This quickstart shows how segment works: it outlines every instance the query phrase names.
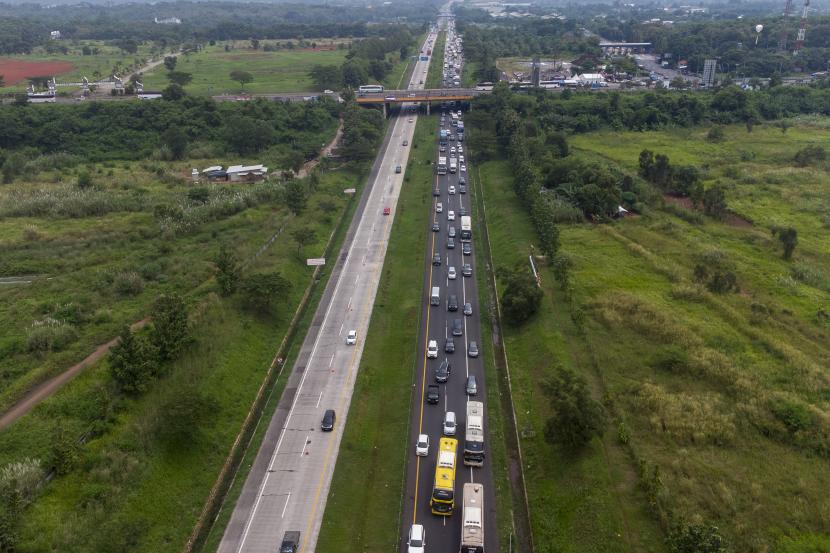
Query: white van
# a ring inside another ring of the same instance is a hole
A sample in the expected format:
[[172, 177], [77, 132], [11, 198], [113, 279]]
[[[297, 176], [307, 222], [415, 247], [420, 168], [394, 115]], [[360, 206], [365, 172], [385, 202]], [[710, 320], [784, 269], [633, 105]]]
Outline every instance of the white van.
[[440, 288], [438, 287], [432, 287], [432, 291], [430, 299], [430, 305], [435, 306], [436, 306], [440, 305]]
[[443, 434], [447, 436], [454, 436], [456, 433], [456, 428], [457, 422], [455, 412], [451, 411], [446, 412], [443, 424]]
[[428, 358], [438, 358], [438, 346], [436, 340], [431, 340], [428, 342], [427, 355]]

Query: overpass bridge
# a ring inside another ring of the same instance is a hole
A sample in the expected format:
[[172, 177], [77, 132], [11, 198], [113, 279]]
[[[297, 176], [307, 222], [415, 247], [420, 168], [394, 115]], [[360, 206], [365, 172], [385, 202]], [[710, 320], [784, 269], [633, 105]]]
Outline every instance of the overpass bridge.
[[368, 105], [382, 105], [386, 116], [387, 107], [392, 104], [415, 103], [425, 103], [428, 115], [430, 111], [430, 105], [434, 102], [463, 101], [469, 101], [477, 96], [491, 92], [472, 88], [442, 88], [440, 89], [406, 90], [387, 90], [377, 93], [360, 93], [356, 98], [357, 104]]

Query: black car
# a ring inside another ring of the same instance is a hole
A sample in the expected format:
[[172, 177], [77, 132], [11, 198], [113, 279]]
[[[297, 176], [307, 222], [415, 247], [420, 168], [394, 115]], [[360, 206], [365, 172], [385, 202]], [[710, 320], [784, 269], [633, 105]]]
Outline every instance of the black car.
[[457, 295], [453, 294], [450, 294], [447, 303], [447, 310], [452, 312], [453, 311], [457, 311], [458, 309], [458, 302]]
[[467, 189], [465, 184], [459, 184], [458, 189], [460, 194], [466, 194], [467, 190]]
[[468, 256], [472, 254], [471, 244], [468, 242], [466, 242], [462, 244], [462, 251], [463, 255], [468, 255]]
[[459, 216], [464, 216], [468, 215], [468, 212], [466, 208], [462, 207], [461, 207], [458, 212]]
[[462, 267], [462, 274], [464, 277], [468, 277], [472, 276], [472, 268], [470, 264], [469, 263], [465, 263]]
[[436, 367], [435, 374], [435, 378], [436, 382], [442, 383], [447, 382], [451, 372], [451, 365], [446, 357], [437, 369]]
[[450, 249], [454, 249], [455, 247], [455, 239], [451, 237], [448, 237], [447, 240], [447, 248]]
[[445, 345], [444, 349], [445, 353], [450, 353], [448, 354], [454, 353], [455, 349], [455, 346], [453, 338], [449, 338], [445, 340]]
[[458, 180], [459, 185], [466, 185], [466, 179], [464, 176], [460, 176]]
[[458, 318], [453, 320], [452, 327], [452, 336], [463, 336], [463, 323], [462, 319]]
[[433, 266], [440, 266], [441, 264], [441, 257], [440, 253], [435, 253], [433, 257]]
[[332, 431], [335, 423], [336, 417], [335, 411], [333, 409], [329, 409], [325, 411], [325, 412], [321, 422], [321, 429], [324, 431]]
[[435, 384], [431, 384], [427, 386], [426, 399], [427, 403], [434, 404], [438, 404], [440, 397], [440, 393], [439, 386]]
[[436, 187], [433, 191], [433, 196], [436, 197], [440, 197], [441, 194], [440, 189]]
[[432, 226], [432, 231], [435, 232], [439, 232], [440, 230], [440, 226], [436, 221]]

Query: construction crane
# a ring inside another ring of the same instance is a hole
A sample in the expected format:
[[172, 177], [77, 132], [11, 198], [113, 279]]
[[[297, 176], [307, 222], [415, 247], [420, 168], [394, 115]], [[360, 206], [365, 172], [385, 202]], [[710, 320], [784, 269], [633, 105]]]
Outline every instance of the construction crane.
[[794, 49], [793, 55], [797, 55], [800, 50], [803, 46], [805, 38], [808, 13], [810, 2], [810, 0], [804, 0], [804, 4], [801, 19]]
[[779, 35], [778, 44], [778, 49], [782, 51], [786, 50], [787, 45], [788, 23], [788, 18], [789, 18], [792, 6], [792, 0], [786, 0], [785, 7], [783, 13], [782, 29]]

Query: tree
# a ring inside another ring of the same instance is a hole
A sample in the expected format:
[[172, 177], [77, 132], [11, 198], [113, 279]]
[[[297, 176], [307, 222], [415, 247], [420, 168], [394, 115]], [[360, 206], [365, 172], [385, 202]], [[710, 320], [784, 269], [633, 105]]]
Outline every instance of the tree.
[[162, 99], [170, 101], [176, 101], [181, 99], [185, 97], [186, 93], [180, 85], [174, 83], [171, 84], [162, 91]]
[[526, 321], [537, 312], [544, 294], [528, 268], [521, 265], [510, 271], [501, 271], [505, 284], [501, 300], [502, 311], [507, 322], [514, 325], [519, 325]]
[[728, 553], [725, 541], [719, 533], [719, 528], [712, 526], [707, 526], [695, 524], [682, 524], [674, 527], [671, 531], [667, 541], [668, 546], [671, 553]]
[[316, 239], [316, 233], [313, 229], [306, 227], [294, 230], [291, 234], [292, 238], [297, 245], [297, 257], [301, 259], [301, 250], [305, 245], [313, 243]]
[[173, 389], [168, 390], [162, 403], [158, 409], [158, 424], [156, 428], [156, 435], [165, 446], [172, 448], [180, 448], [193, 441], [199, 433], [199, 428], [204, 424], [206, 419], [216, 412], [216, 403], [201, 392], [195, 382], [191, 380], [184, 380], [175, 383]]
[[309, 75], [314, 83], [316, 90], [338, 90], [342, 87], [343, 75], [340, 67], [335, 65], [314, 65], [309, 71]]
[[155, 355], [146, 339], [133, 333], [126, 324], [122, 329], [118, 343], [111, 348], [108, 359], [109, 372], [119, 390], [128, 395], [139, 395], [145, 392], [155, 373]]
[[236, 291], [239, 281], [241, 272], [236, 255], [224, 242], [220, 247], [219, 251], [214, 261], [217, 269], [217, 274], [216, 279], [220, 290], [220, 294], [224, 296], [230, 296]]
[[5, 87], [5, 84], [4, 75], [0, 74], [0, 88]]
[[223, 133], [223, 137], [228, 146], [233, 150], [241, 154], [251, 154], [259, 151], [269, 146], [273, 142], [274, 134], [274, 130], [270, 123], [264, 120], [258, 119], [248, 116], [242, 116], [234, 119], [226, 124]]
[[778, 237], [784, 248], [783, 257], [786, 260], [790, 260], [798, 243], [797, 229], [790, 227], [781, 227], [775, 226], [771, 228], [773, 236]]
[[182, 87], [186, 86], [188, 84], [192, 81], [192, 74], [187, 72], [179, 71], [171, 71], [167, 73], [169, 81]]
[[298, 215], [304, 211], [307, 203], [307, 196], [303, 186], [299, 181], [292, 180], [287, 183], [285, 190], [286, 198], [286, 203], [290, 210], [294, 215]]
[[591, 398], [585, 379], [572, 371], [560, 366], [555, 369], [553, 376], [541, 385], [549, 400], [553, 415], [546, 421], [544, 433], [547, 442], [573, 452], [583, 447], [595, 436], [601, 436], [605, 423], [605, 417], [601, 405]]
[[177, 56], [165, 56], [163, 63], [166, 69], [171, 72], [174, 71], [177, 63]]
[[165, 130], [161, 137], [161, 142], [166, 146], [170, 153], [171, 159], [175, 160], [179, 160], [183, 158], [186, 152], [188, 144], [188, 138], [186, 133], [177, 124], [173, 124]]
[[151, 314], [153, 323], [151, 335], [151, 340], [157, 350], [159, 361], [167, 361], [177, 358], [189, 338], [187, 309], [182, 297], [176, 294], [159, 296], [154, 303]]
[[80, 445], [75, 436], [60, 424], [53, 429], [50, 442], [50, 449], [46, 465], [58, 475], [64, 475], [70, 472], [78, 462], [80, 451]]
[[83, 189], [87, 189], [93, 186], [93, 181], [91, 173], [87, 170], [83, 170], [79, 172], [77, 182], [76, 184], [78, 188]]
[[248, 72], [240, 70], [235, 70], [230, 72], [229, 76], [231, 80], [239, 82], [243, 91], [245, 85], [253, 81], [254, 79], [253, 75]]
[[260, 40], [258, 39], [252, 39], [250, 40], [251, 48], [254, 50], [258, 50], [260, 46]]
[[284, 278], [277, 272], [271, 273], [260, 273], [251, 275], [243, 279], [240, 285], [240, 291], [244, 303], [250, 308], [255, 309], [263, 313], [267, 313], [271, 311], [274, 303], [277, 299], [282, 298], [289, 292], [292, 286], [291, 282]]
[[670, 88], [680, 90], [684, 90], [688, 86], [686, 81], [683, 77], [678, 75], [671, 80], [670, 84]]
[[708, 215], [718, 219], [723, 218], [727, 210], [727, 206], [725, 188], [721, 185], [717, 184], [708, 188], [704, 191], [703, 198], [704, 212]]

